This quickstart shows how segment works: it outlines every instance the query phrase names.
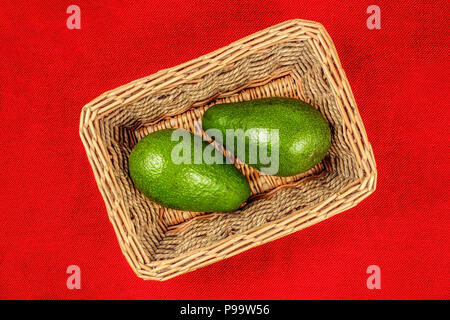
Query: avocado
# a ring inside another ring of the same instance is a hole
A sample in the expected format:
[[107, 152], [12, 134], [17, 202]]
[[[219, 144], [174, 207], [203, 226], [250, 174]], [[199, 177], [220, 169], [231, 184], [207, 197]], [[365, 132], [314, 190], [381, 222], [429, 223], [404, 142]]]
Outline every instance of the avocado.
[[258, 99], [242, 102], [218, 104], [212, 106], [204, 114], [202, 120], [202, 127], [210, 137], [221, 143], [240, 160], [265, 173], [278, 176], [292, 176], [309, 170], [322, 160], [328, 152], [331, 142], [331, 132], [328, 124], [320, 112], [310, 105], [298, 99], [277, 97]]
[[[227, 163], [223, 155], [200, 137], [193, 134], [183, 129], [165, 129], [151, 133], [138, 142], [131, 151], [129, 158], [129, 170], [132, 180], [139, 190], [153, 201], [163, 206], [174, 209], [198, 212], [220, 212], [233, 211], [239, 208], [242, 203], [246, 201], [250, 194], [250, 187], [248, 181], [237, 169], [234, 165]], [[208, 154], [214, 156], [216, 161], [207, 161], [201, 157]]]

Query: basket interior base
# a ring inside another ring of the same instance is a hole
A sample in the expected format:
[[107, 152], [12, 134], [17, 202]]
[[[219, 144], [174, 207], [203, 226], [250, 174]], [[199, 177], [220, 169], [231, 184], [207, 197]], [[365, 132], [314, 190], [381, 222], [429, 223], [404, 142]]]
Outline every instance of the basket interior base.
[[[287, 71], [277, 73], [277, 74], [269, 78], [256, 81], [234, 91], [224, 94], [209, 101], [204, 101], [195, 105], [181, 113], [173, 115], [167, 115], [154, 122], [142, 125], [134, 131], [135, 143], [152, 132], [169, 128], [182, 128], [196, 134], [200, 135], [206, 140], [212, 143], [228, 157], [234, 157], [222, 147], [218, 145], [207, 136], [205, 134], [201, 127], [201, 119], [204, 112], [211, 106], [217, 103], [235, 102], [270, 97], [288, 97], [301, 99], [308, 102], [307, 98], [302, 94], [301, 83]], [[248, 179], [251, 189], [251, 195], [248, 202], [263, 197], [269, 197], [280, 189], [297, 186], [302, 183], [304, 179], [319, 175], [326, 170], [327, 159], [326, 159], [307, 172], [295, 176], [287, 177], [279, 177], [266, 175], [247, 165], [239, 162], [235, 160], [235, 165]], [[162, 223], [168, 230], [173, 232], [184, 226], [185, 223], [196, 217], [203, 216], [207, 214], [203, 212], [193, 212], [176, 210], [159, 206], [159, 217]]]

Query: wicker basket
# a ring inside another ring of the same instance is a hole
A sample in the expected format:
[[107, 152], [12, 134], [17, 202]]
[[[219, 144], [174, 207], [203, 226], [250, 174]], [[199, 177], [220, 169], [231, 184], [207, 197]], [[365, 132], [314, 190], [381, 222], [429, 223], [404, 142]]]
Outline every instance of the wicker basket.
[[[123, 253], [137, 275], [143, 279], [165, 280], [226, 258], [253, 247], [281, 237], [326, 219], [355, 205], [375, 190], [377, 173], [374, 158], [350, 88], [331, 39], [321, 24], [302, 20], [291, 20], [261, 31], [197, 59], [138, 80], [105, 93], [85, 106], [81, 113], [80, 134]], [[242, 173], [248, 178], [252, 189], [252, 195], [246, 205], [235, 213], [195, 213], [166, 209], [150, 201], [135, 188], [128, 174], [128, 156], [136, 142], [150, 132], [164, 128], [184, 128], [191, 131], [198, 130], [203, 112], [212, 104], [233, 101], [239, 101], [272, 96], [296, 97], [305, 100], [320, 110], [332, 126], [332, 146], [325, 160], [310, 171], [298, 176], [283, 178], [264, 175], [246, 165], [236, 164]]]

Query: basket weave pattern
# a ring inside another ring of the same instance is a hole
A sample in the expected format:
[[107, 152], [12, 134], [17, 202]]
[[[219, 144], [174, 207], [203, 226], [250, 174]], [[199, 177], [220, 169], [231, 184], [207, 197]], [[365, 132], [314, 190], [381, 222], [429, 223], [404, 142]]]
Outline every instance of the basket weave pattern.
[[[164, 280], [222, 259], [304, 228], [352, 207], [376, 189], [376, 169], [373, 155], [351, 91], [331, 40], [323, 27], [318, 23], [301, 20], [292, 20], [259, 32], [200, 58], [135, 81], [101, 95], [83, 108], [80, 123], [80, 134], [123, 253], [137, 275], [145, 279]], [[285, 178], [264, 175], [244, 164], [236, 162], [236, 166], [249, 180], [253, 194], [246, 204], [237, 212], [204, 214], [180, 211], [164, 208], [150, 201], [135, 188], [128, 174], [128, 157], [134, 144], [150, 132], [166, 128], [182, 128], [203, 134], [200, 127], [201, 116], [207, 108], [216, 103], [247, 100], [274, 96], [296, 97], [306, 101], [321, 111], [332, 127], [332, 144], [327, 158], [310, 171], [297, 176]]]

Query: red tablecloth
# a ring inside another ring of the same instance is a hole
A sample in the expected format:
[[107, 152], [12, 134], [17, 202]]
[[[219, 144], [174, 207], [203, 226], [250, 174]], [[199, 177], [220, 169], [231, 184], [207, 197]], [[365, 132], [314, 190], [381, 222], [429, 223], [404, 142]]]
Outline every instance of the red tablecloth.
[[[103, 298], [195, 299], [200, 298], [228, 299], [371, 298], [450, 298], [449, 278], [449, 31], [448, 1], [231, 1], [106, 1], [102, 3], [78, 0], [73, 2], [55, 1], [52, 5], [37, 1], [2, 1], [0, 5], [0, 126], [1, 139], [0, 212], [0, 298], [86, 299]], [[121, 252], [78, 133], [79, 117], [82, 106], [105, 91], [168, 67], [174, 66], [212, 51], [259, 30], [292, 18], [320, 21], [332, 37], [351, 86], [375, 154], [379, 173], [377, 191], [356, 207], [314, 226], [185, 275], [164, 282], [144, 281], [135, 276]], [[381, 30], [368, 30], [366, 8], [373, 3], [381, 7]], [[66, 27], [67, 8], [72, 3], [81, 8], [81, 30], [71, 30]], [[369, 290], [366, 285], [368, 265], [378, 265], [381, 269], [381, 290]], [[66, 269], [71, 264], [81, 268], [81, 290], [68, 290]]]

